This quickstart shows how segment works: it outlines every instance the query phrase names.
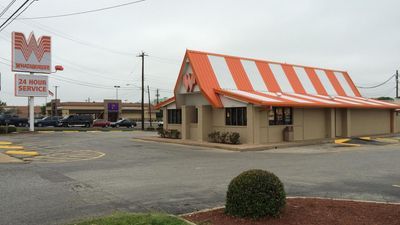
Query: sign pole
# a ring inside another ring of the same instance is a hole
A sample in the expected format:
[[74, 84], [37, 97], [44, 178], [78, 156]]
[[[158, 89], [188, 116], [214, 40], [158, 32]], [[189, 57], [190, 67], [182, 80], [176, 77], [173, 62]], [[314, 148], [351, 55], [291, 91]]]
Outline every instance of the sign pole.
[[[29, 122], [30, 126], [29, 130], [32, 132], [34, 132], [34, 98], [33, 96], [29, 96], [28, 98], [29, 104]], [[35, 74], [32, 72], [30, 72], [30, 75], [32, 76]]]

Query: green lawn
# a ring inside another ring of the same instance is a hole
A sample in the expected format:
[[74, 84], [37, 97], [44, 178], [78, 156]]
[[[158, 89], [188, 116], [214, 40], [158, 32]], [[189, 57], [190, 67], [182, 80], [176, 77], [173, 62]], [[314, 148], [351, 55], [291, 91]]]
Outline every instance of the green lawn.
[[105, 217], [84, 221], [80, 222], [71, 224], [72, 225], [187, 225], [189, 224], [180, 219], [175, 217], [163, 214], [137, 214], [120, 213]]

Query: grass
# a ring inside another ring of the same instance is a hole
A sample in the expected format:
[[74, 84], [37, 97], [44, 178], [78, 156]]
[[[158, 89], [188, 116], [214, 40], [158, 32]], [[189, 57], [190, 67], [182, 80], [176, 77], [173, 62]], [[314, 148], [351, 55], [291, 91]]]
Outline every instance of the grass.
[[189, 225], [189, 224], [180, 219], [176, 217], [164, 214], [135, 214], [123, 213], [119, 213], [110, 216], [89, 220], [71, 224], [72, 225]]

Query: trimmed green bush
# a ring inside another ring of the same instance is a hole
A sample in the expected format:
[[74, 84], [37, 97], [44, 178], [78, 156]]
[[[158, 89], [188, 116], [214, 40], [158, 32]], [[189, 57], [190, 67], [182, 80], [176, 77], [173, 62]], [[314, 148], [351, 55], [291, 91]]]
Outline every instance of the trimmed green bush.
[[8, 128], [5, 126], [1, 126], [0, 129], [0, 134], [12, 133], [17, 131], [17, 129], [18, 128], [14, 127], [9, 126]]
[[233, 179], [229, 185], [226, 200], [226, 205], [225, 212], [230, 215], [247, 218], [258, 218], [267, 216], [271, 216], [275, 217], [279, 215], [285, 206], [286, 202], [286, 196], [283, 184], [282, 183], [277, 176], [270, 172], [261, 170], [250, 170], [242, 173]]
[[180, 137], [180, 132], [177, 130], [169, 130], [161, 128], [159, 128], [157, 129], [158, 135], [162, 138], [166, 138], [179, 139]]

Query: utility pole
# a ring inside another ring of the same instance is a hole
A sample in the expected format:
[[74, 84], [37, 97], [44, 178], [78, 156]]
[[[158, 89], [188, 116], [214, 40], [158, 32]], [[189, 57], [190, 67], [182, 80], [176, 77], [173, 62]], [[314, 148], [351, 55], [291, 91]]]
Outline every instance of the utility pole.
[[140, 57], [142, 60], [142, 77], [141, 96], [141, 125], [141, 129], [144, 130], [144, 60], [145, 56], [149, 56], [142, 51], [137, 57]]
[[150, 126], [151, 128], [152, 126], [152, 118], [151, 113], [152, 113], [151, 109], [151, 105], [150, 92], [149, 85], [147, 86], [148, 92], [148, 97], [149, 103], [148, 101], [149, 106], [148, 104], [149, 112]]
[[399, 73], [397, 69], [396, 71], [396, 97], [398, 100], [399, 96]]
[[55, 103], [54, 103], [55, 105], [54, 116], [58, 116], [58, 90], [59, 86], [54, 86], [55, 88]]
[[156, 92], [156, 103], [159, 104], [159, 100], [160, 94], [159, 93], [159, 89], [157, 89]]

